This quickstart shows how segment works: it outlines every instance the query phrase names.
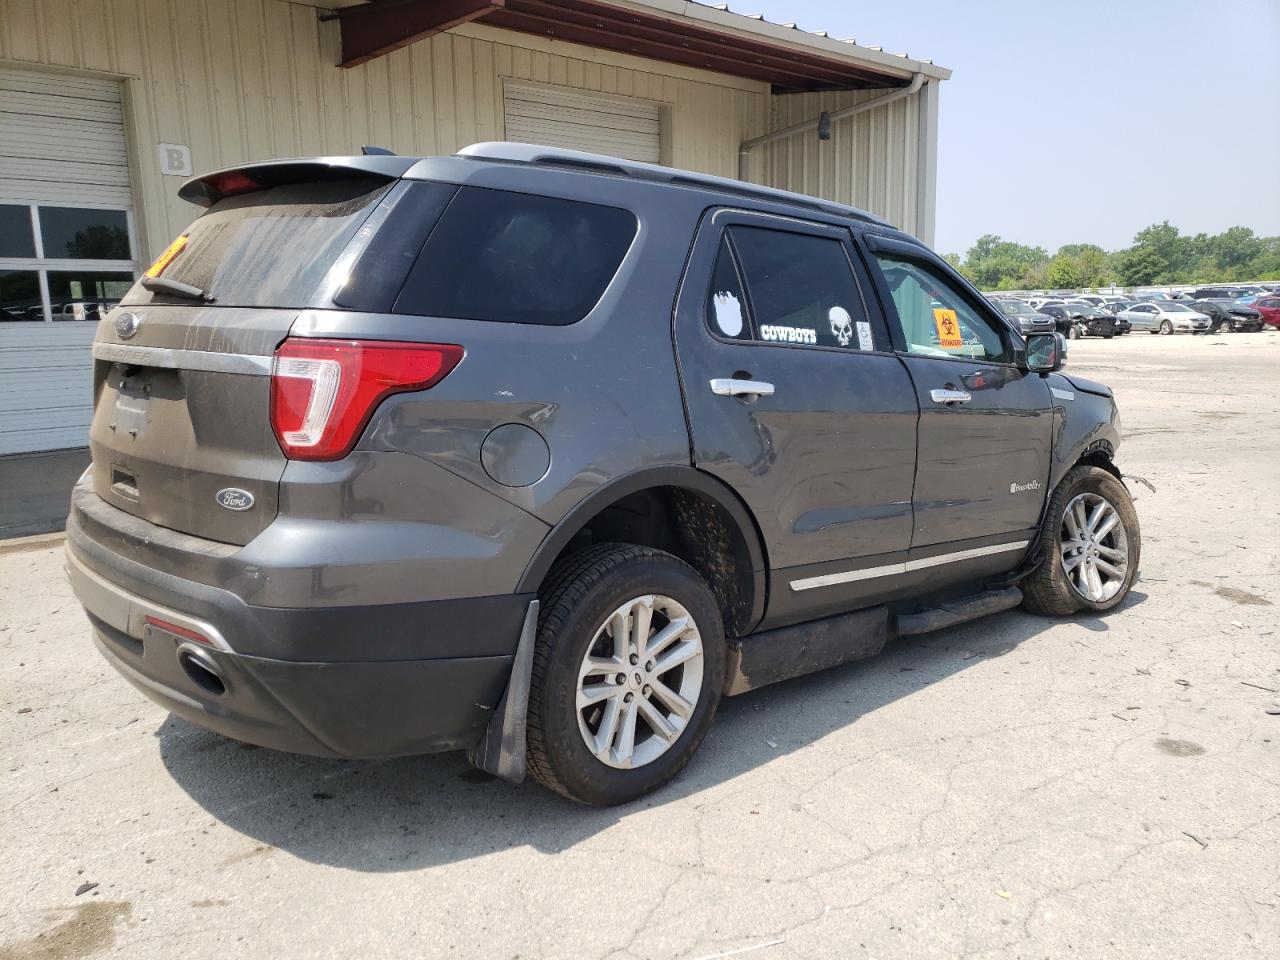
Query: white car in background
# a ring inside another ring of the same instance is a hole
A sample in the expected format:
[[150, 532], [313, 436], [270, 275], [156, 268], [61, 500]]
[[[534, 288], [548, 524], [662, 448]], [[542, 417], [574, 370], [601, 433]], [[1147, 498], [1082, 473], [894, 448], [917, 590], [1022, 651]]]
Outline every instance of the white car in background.
[[1162, 300], [1137, 304], [1115, 315], [1120, 319], [1127, 320], [1135, 331], [1141, 330], [1167, 335], [1180, 332], [1197, 333], [1207, 332], [1211, 323], [1210, 318], [1179, 302]]

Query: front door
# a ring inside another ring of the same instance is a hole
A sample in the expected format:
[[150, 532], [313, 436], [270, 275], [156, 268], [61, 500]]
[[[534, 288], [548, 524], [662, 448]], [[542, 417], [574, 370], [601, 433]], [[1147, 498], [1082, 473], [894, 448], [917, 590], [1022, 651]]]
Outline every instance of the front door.
[[909, 370], [921, 411], [918, 435], [918, 463], [913, 502], [912, 566], [933, 558], [961, 576], [985, 569], [1015, 567], [1037, 528], [1048, 491], [1052, 442], [1052, 398], [1045, 378], [1015, 366], [1016, 335], [939, 260], [923, 248], [897, 240], [867, 236], [869, 258], [902, 360]]
[[911, 495], [915, 466], [916, 395], [908, 373], [894, 353], [881, 311], [868, 308], [869, 280], [845, 229], [774, 216], [722, 209], [704, 219], [676, 306], [675, 337], [696, 466], [724, 480], [749, 506], [763, 534], [770, 570], [770, 594], [765, 624], [774, 625], [856, 606], [884, 585], [848, 571], [905, 562], [913, 527]]

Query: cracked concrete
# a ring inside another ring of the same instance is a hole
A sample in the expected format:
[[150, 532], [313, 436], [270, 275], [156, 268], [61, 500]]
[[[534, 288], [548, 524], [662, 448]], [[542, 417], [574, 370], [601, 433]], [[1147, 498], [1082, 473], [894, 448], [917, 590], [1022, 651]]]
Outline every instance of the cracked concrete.
[[55, 957], [374, 956], [692, 960], [749, 948], [748, 958], [1123, 957], [1160, 959], [1280, 956], [1280, 716], [1267, 715], [1280, 690], [1280, 333], [1221, 337], [1132, 337], [1072, 343], [1071, 370], [1116, 387], [1127, 432], [1120, 465], [1156, 487], [1134, 485], [1145, 537], [1142, 577], [1128, 605], [1108, 617], [1049, 622], [1016, 612], [897, 645], [873, 660], [727, 701], [698, 758], [670, 789], [632, 806], [605, 811], [577, 808], [535, 787], [480, 781], [457, 755], [378, 763], [336, 763], [246, 748], [168, 717], [119, 678], [96, 656], [53, 547], [0, 556], [0, 959]]

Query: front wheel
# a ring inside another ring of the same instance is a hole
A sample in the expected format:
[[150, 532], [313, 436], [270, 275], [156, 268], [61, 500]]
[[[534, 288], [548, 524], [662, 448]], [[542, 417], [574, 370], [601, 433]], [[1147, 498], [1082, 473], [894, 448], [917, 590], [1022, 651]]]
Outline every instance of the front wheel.
[[1051, 496], [1041, 531], [1041, 545], [1046, 557], [1040, 567], [1021, 584], [1026, 608], [1035, 613], [1064, 617], [1081, 611], [1104, 612], [1123, 602], [1136, 578], [1140, 556], [1141, 540], [1137, 515], [1128, 491], [1120, 481], [1102, 468], [1081, 465], [1068, 472]]
[[681, 770], [701, 743], [719, 703], [725, 667], [725, 645], [720, 611], [713, 594], [698, 573], [678, 558], [657, 549], [623, 544], [602, 544], [573, 555], [554, 567], [541, 594], [542, 610], [535, 649], [528, 715], [527, 756], [530, 773], [545, 786], [577, 802], [603, 806], [631, 801], [665, 784]]
[[1163, 320], [1160, 325], [1159, 330], [1160, 335], [1172, 335], [1174, 331], [1171, 322], [1167, 320]]
[[1083, 334], [1079, 326], [1074, 324], [1070, 328], [1068, 338], [1072, 340], [1077, 340], [1081, 338]]

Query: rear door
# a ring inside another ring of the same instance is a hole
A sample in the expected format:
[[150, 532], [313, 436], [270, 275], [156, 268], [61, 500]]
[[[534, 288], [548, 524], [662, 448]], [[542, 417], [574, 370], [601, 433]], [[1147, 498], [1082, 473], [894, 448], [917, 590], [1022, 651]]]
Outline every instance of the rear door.
[[286, 183], [277, 168], [273, 183], [255, 183], [249, 170], [184, 233], [146, 273], [202, 292], [155, 291], [136, 284], [119, 306], [99, 324], [94, 346], [95, 406], [90, 433], [94, 490], [106, 502], [156, 524], [200, 537], [235, 544], [245, 544], [275, 517], [279, 484], [286, 462], [270, 425], [270, 378], [273, 353], [303, 309], [313, 304], [335, 272], [346, 275], [340, 256], [388, 190], [389, 178], [353, 174]]
[[909, 369], [920, 408], [911, 562], [914, 567], [931, 558], [961, 575], [974, 569], [963, 562], [985, 558], [975, 565], [1014, 566], [1038, 524], [1047, 493], [1052, 443], [1051, 395], [1044, 377], [1021, 370], [1014, 362], [1016, 344], [995, 315], [938, 259], [922, 247], [889, 238], [867, 237], [870, 261], [903, 363]]
[[866, 305], [866, 275], [853, 259], [848, 230], [773, 216], [721, 209], [703, 221], [677, 303], [675, 337], [696, 466], [721, 478], [746, 501], [761, 528], [772, 574], [767, 620], [771, 624], [851, 607], [884, 589], [883, 578], [850, 572], [894, 565], [898, 573], [910, 542], [912, 523], [911, 493], [915, 467], [916, 397], [906, 370], [894, 355], [883, 319]]

